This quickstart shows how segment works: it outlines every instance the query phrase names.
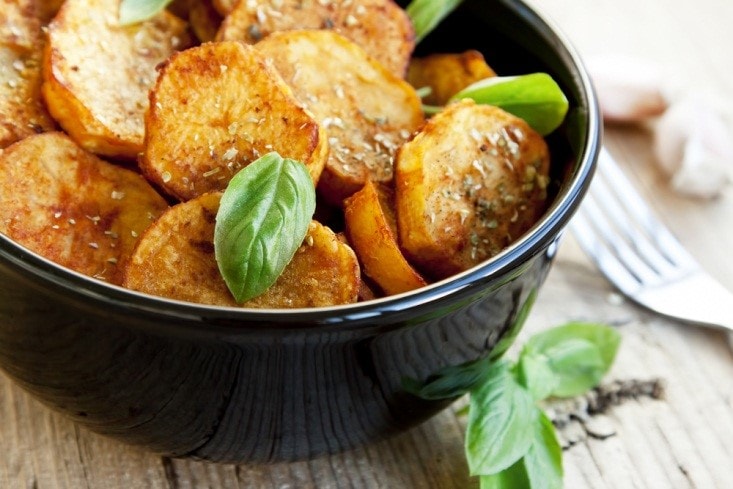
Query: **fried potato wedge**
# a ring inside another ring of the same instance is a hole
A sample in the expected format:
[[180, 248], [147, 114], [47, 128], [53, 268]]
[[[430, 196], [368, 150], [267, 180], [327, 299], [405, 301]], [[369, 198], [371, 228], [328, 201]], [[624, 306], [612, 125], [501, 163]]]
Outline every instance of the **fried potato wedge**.
[[387, 182], [393, 179], [393, 161], [395, 152], [424, 122], [421, 102], [412, 86], [391, 74], [357, 45], [337, 33], [322, 30], [318, 31], [293, 31], [274, 33], [258, 43], [255, 47], [273, 61], [274, 65], [292, 87], [296, 95], [325, 127], [329, 136], [330, 154], [318, 187], [319, 193], [330, 203], [340, 205], [344, 199], [360, 189], [368, 179], [378, 182]]
[[190, 43], [186, 23], [165, 10], [148, 21], [130, 26], [119, 26], [118, 21], [119, 0], [67, 0], [48, 28], [48, 43], [45, 49], [43, 94], [50, 112], [68, 134], [84, 148], [99, 155], [133, 159], [142, 149], [144, 132], [143, 115], [148, 105], [148, 91], [155, 81], [156, 74], [155, 67], [177, 49], [186, 47]]
[[344, 36], [362, 47], [365, 51], [382, 64], [395, 76], [403, 78], [406, 72], [410, 57], [415, 46], [413, 26], [405, 11], [392, 0], [355, 0], [351, 1], [295, 0], [246, 0], [237, 3], [225, 19], [217, 36], [217, 40], [238, 40], [253, 44], [274, 32], [301, 30], [330, 29]]
[[393, 194], [391, 189], [382, 186], [379, 190], [371, 181], [367, 181], [362, 189], [346, 199], [344, 208], [346, 232], [365, 273], [369, 277], [388, 295], [410, 291], [428, 285], [425, 280], [407, 261], [401, 251], [397, 242], [397, 232], [393, 204]]
[[317, 183], [328, 156], [328, 144], [325, 131], [312, 115], [293, 97], [292, 92], [279, 75], [253, 47], [237, 42], [205, 43], [174, 55], [161, 70], [158, 80], [150, 95], [150, 109], [145, 118], [145, 149], [140, 161], [140, 167], [148, 178], [182, 201], [188, 200], [208, 192], [224, 189], [235, 173], [264, 154], [275, 151], [285, 158], [291, 158], [306, 164], [313, 179]]
[[43, 46], [42, 26], [36, 10], [36, 3], [32, 0], [0, 0], [0, 149], [33, 134], [53, 129], [54, 125], [42, 102], [41, 95], [41, 61]]
[[0, 156], [0, 231], [18, 243], [55, 262], [84, 274], [116, 284], [121, 284], [121, 272], [139, 236], [169, 205], [139, 174], [102, 160], [80, 148], [63, 133], [50, 132], [31, 136], [7, 148]]
[[430, 105], [444, 106], [453, 95], [477, 81], [496, 76], [494, 70], [488, 65], [480, 52], [473, 50], [469, 50], [462, 53], [448, 53], [434, 54], [419, 58], [413, 58], [410, 63], [407, 79], [415, 88], [430, 87], [431, 94], [424, 98], [424, 102]]
[[475, 104], [471, 100], [448, 105], [444, 111], [432, 118], [415, 138], [400, 149], [396, 163], [396, 207], [400, 243], [408, 259], [423, 271], [437, 278], [443, 278], [467, 269], [495, 255], [534, 224], [544, 210], [549, 167], [549, 151], [544, 139], [522, 120], [495, 107]]
[[192, 0], [192, 4], [188, 13], [188, 17], [191, 28], [198, 39], [202, 42], [208, 42], [214, 40], [218, 31], [223, 18], [213, 6], [210, 0]]
[[127, 268], [123, 285], [134, 290], [178, 300], [214, 305], [253, 308], [293, 308], [326, 306], [356, 302], [359, 288], [359, 265], [353, 250], [339, 241], [338, 237], [328, 228], [312, 221], [303, 244], [275, 283], [261, 295], [238, 305], [221, 277], [215, 258], [213, 240], [216, 215], [222, 193], [214, 192], [172, 207], [142, 237]]

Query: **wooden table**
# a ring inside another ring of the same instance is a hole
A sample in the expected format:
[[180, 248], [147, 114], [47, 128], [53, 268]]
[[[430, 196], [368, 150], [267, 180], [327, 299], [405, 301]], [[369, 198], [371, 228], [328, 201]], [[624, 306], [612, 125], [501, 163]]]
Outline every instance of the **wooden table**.
[[[680, 326], [650, 315], [621, 300], [568, 237], [561, 250], [520, 343], [528, 333], [573, 319], [618, 323], [624, 341], [609, 379], [661, 378], [667, 386], [664, 400], [638, 399], [611, 409], [602, 419], [616, 434], [604, 440], [588, 438], [565, 450], [566, 488], [685, 488], [733, 488], [733, 355], [722, 333]], [[479, 487], [476, 480], [469, 479], [463, 453], [464, 416], [456, 414], [461, 402], [428, 422], [395, 438], [342, 454], [299, 463], [262, 466], [223, 466], [162, 458], [85, 431], [41, 405], [0, 374], [0, 488], [237, 488], [337, 488], [462, 488]], [[720, 107], [730, 107], [733, 93], [733, 59], [729, 50], [733, 43], [733, 2], [727, 0], [535, 0], [538, 6], [559, 24], [585, 57], [600, 53], [626, 53], [668, 65], [680, 86], [719, 95]], [[733, 290], [733, 188], [716, 201], [697, 201], [674, 194], [655, 164], [651, 150], [652, 133], [648, 127], [607, 127], [606, 144], [684, 243], [719, 280]]]

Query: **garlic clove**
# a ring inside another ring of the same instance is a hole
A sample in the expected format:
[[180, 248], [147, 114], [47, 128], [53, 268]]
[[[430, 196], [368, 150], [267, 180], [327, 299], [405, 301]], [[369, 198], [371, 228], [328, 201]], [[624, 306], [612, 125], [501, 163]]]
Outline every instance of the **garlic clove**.
[[730, 160], [733, 155], [733, 134], [720, 113], [698, 95], [690, 95], [680, 100], [674, 102], [658, 122], [654, 129], [654, 153], [659, 166], [669, 175], [672, 188], [682, 194], [703, 198], [716, 198], [731, 181], [731, 164]]
[[647, 60], [625, 55], [614, 54], [591, 56], [586, 59], [586, 66], [594, 85], [603, 117], [606, 122], [615, 122], [624, 123], [641, 122], [650, 118], [658, 116], [664, 112], [668, 106], [666, 80], [669, 78], [664, 76], [661, 67]]

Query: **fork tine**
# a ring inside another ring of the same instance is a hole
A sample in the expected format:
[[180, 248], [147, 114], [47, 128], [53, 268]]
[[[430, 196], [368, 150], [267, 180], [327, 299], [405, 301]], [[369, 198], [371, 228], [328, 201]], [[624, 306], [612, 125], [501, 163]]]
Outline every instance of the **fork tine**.
[[[651, 268], [638, 254], [627, 241], [623, 239], [608, 218], [607, 209], [599, 206], [594, 198], [589, 198], [584, 204], [584, 212], [597, 239], [603, 242], [610, 253], [614, 255], [618, 263], [617, 266], [622, 266], [641, 283], [654, 283], [658, 281], [658, 272]], [[591, 191], [592, 197], [596, 197], [597, 188]], [[611, 206], [617, 206], [618, 204], [608, 199]]]
[[585, 202], [567, 226], [581, 247], [593, 260], [604, 275], [625, 294], [632, 295], [638, 291], [641, 285], [637, 277], [631, 274], [626, 267], [622, 266], [604, 241], [600, 240], [585, 212]]
[[673, 262], [657, 248], [649, 231], [639, 224], [636, 218], [624, 204], [612, 184], [607, 179], [605, 172], [600, 171], [594, 180], [590, 198], [596, 201], [601, 211], [609, 220], [609, 224], [617, 229], [620, 236], [629, 243], [644, 262], [659, 274], [673, 273], [676, 268]]
[[686, 268], [697, 268], [695, 260], [663, 224], [658, 221], [648, 206], [619, 167], [615, 163], [605, 148], [602, 148], [599, 158], [597, 172], [606, 181], [613, 182], [612, 186], [619, 199], [620, 203], [625, 207], [627, 215], [634, 217], [645, 234], [673, 265]]

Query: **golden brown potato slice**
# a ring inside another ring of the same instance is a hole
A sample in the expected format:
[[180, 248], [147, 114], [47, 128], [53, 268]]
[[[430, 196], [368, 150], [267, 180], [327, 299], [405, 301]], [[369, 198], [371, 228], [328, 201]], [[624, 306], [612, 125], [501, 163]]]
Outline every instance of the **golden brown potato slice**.
[[296, 95], [327, 129], [331, 151], [318, 188], [327, 201], [340, 205], [343, 199], [360, 189], [368, 179], [378, 182], [388, 182], [393, 178], [393, 160], [396, 149], [414, 133], [424, 122], [420, 99], [409, 84], [393, 75], [370, 57], [357, 45], [336, 33], [328, 31], [290, 31], [272, 34], [256, 45], [257, 49], [273, 61], [274, 65], [292, 87]]
[[40, 64], [43, 46], [41, 23], [38, 17], [33, 0], [0, 0], [0, 149], [33, 134], [53, 129], [53, 122], [42, 103], [40, 90], [41, 84]]
[[403, 78], [415, 45], [413, 26], [405, 11], [391, 0], [327, 0], [245, 0], [238, 3], [227, 16], [220, 29], [217, 40], [242, 40], [250, 44], [257, 42], [274, 32], [297, 30], [330, 29], [355, 42], [396, 76]]
[[193, 0], [188, 15], [189, 22], [194, 33], [201, 42], [206, 42], [214, 40], [217, 32], [222, 21], [222, 17], [213, 6], [210, 0]]
[[137, 238], [168, 206], [162, 197], [137, 173], [103, 161], [81, 149], [63, 133], [50, 132], [44, 134], [31, 136], [7, 148], [0, 156], [0, 231], [22, 245], [55, 262], [84, 274], [117, 284], [121, 283], [121, 270], [132, 251]]
[[182, 200], [188, 200], [204, 193], [224, 189], [233, 175], [242, 168], [266, 153], [277, 151], [282, 157], [296, 159], [307, 166], [313, 179], [317, 184], [328, 154], [328, 144], [325, 132], [309, 112], [293, 97], [292, 92], [279, 75], [253, 47], [236, 42], [206, 43], [174, 55], [162, 69], [158, 80], [150, 95], [150, 109], [145, 118], [145, 150], [140, 161], [143, 172], [172, 195]]
[[483, 79], [497, 76], [492, 68], [488, 65], [480, 52], [472, 50], [461, 53], [433, 54], [420, 58], [413, 58], [410, 63], [407, 80], [416, 88], [431, 87], [431, 94], [424, 98], [426, 104], [442, 106], [446, 104], [452, 96], [468, 86]]
[[118, 25], [119, 0], [67, 0], [48, 28], [49, 41], [44, 54], [44, 76], [43, 93], [50, 112], [69, 135], [87, 150], [98, 154], [115, 157], [134, 158], [142, 149], [144, 130], [143, 115], [148, 105], [148, 91], [155, 81], [156, 74], [155, 67], [177, 49], [185, 47], [189, 44], [185, 22], [165, 11], [146, 22], [126, 27]]
[[388, 295], [397, 294], [425, 286], [427, 284], [424, 278], [412, 268], [403, 255], [397, 243], [397, 233], [392, 206], [393, 195], [390, 189], [382, 187], [378, 190], [372, 182], [368, 181], [361, 190], [345, 200], [344, 211], [347, 234], [365, 273], [369, 277]]
[[527, 230], [543, 212], [548, 181], [549, 155], [545, 141], [522, 120], [495, 107], [475, 104], [471, 100], [452, 104], [429, 121], [421, 132], [398, 152], [396, 167], [396, 204], [400, 242], [409, 259], [427, 273], [440, 279], [469, 268], [496, 254]]
[[[216, 215], [222, 193], [209, 193], [171, 208], [142, 237], [128, 265], [123, 286], [150, 294], [184, 301], [223, 306], [238, 306], [221, 276], [215, 259], [213, 240]], [[352, 249], [340, 242], [332, 231], [313, 220], [303, 244], [275, 283], [263, 294], [240, 305], [249, 308], [293, 308], [326, 306], [356, 302], [359, 285], [359, 265]]]

